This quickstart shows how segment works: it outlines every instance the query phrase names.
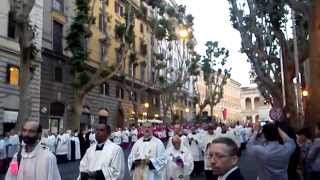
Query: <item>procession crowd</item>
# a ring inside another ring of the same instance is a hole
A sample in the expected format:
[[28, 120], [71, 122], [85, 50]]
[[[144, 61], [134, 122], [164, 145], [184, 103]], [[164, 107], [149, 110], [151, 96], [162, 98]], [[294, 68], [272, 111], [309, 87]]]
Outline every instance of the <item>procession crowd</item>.
[[[242, 124], [238, 122], [234, 124], [213, 123], [174, 124], [170, 125], [145, 123], [138, 126], [131, 126], [122, 129], [118, 128], [112, 131], [110, 126], [104, 121], [100, 121], [94, 128], [71, 132], [70, 130], [59, 134], [54, 134], [47, 130], [43, 130], [38, 122], [28, 120], [24, 125], [19, 136], [13, 130], [3, 138], [0, 138], [0, 171], [6, 174], [6, 179], [43, 180], [57, 180], [61, 179], [57, 164], [80, 160], [78, 180], [89, 180], [93, 179], [100, 180], [124, 180], [125, 168], [129, 168], [130, 176], [135, 180], [188, 180], [193, 176], [205, 176], [207, 180], [240, 180], [244, 179], [239, 168], [239, 161], [242, 151], [246, 150], [248, 156], [252, 156], [255, 163], [247, 165], [256, 167], [259, 180], [294, 180], [298, 179], [311, 180], [320, 180], [320, 126], [318, 122], [313, 137], [310, 129], [302, 129], [296, 132], [283, 122], [271, 122], [264, 125], [256, 124]], [[123, 150], [129, 150], [127, 165], [125, 162]]]

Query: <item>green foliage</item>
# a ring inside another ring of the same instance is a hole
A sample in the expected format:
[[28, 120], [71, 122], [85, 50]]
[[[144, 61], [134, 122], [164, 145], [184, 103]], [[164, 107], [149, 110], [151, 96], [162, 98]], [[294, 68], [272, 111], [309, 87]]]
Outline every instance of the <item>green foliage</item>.
[[70, 62], [72, 66], [72, 73], [80, 75], [76, 75], [76, 79], [74, 85], [78, 88], [85, 84], [88, 80], [88, 75], [85, 71], [85, 64], [88, 59], [89, 54], [88, 50], [86, 46], [87, 39], [90, 38], [91, 34], [90, 30], [88, 29], [91, 19], [89, 13], [89, 1], [83, 0], [76, 0], [75, 5], [76, 3], [76, 12], [72, 22], [68, 33], [66, 37], [67, 47], [65, 48], [71, 52]]
[[[292, 5], [292, 0], [280, 0], [262, 1], [258, 0], [248, 1], [244, 1], [242, 5], [236, 0], [228, 0], [230, 4], [230, 19], [235, 29], [239, 31], [242, 39], [242, 46], [241, 51], [247, 55], [252, 66], [256, 76], [255, 80], [265, 98], [269, 100], [273, 98], [281, 100], [281, 93], [275, 90], [281, 86], [281, 77], [279, 51], [280, 47], [284, 56], [283, 62], [289, 66], [285, 66], [285, 72], [289, 73], [291, 71], [290, 66], [293, 66], [293, 51], [292, 40], [287, 38], [285, 34], [287, 34], [286, 30], [288, 26], [288, 17], [290, 17], [289, 10]], [[304, 52], [308, 52], [308, 31], [308, 22], [306, 17], [299, 11], [296, 15], [296, 26], [298, 39], [299, 51], [302, 57]], [[310, 3], [310, 1], [300, 1], [299, 5], [306, 5]], [[286, 77], [293, 75], [285, 74]], [[294, 7], [300, 9], [302, 7]]]
[[202, 65], [201, 69], [203, 73], [203, 80], [204, 80], [207, 87], [208, 91], [204, 98], [205, 98], [204, 102], [199, 102], [201, 107], [204, 108], [208, 103], [212, 107], [219, 103], [220, 101], [223, 97], [223, 89], [224, 87], [231, 75], [230, 73], [232, 69], [228, 69], [225, 67], [227, 60], [229, 56], [229, 52], [227, 49], [223, 47], [219, 47], [219, 45], [217, 41], [213, 42], [209, 40], [206, 44], [207, 49], [206, 50], [206, 54], [202, 59]]

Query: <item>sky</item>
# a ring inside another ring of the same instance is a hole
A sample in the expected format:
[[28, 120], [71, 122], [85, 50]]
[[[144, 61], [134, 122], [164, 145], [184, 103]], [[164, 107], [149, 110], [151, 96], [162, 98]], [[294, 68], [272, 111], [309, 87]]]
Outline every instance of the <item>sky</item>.
[[205, 48], [204, 44], [208, 41], [218, 41], [220, 45], [226, 48], [230, 51], [230, 56], [228, 62], [232, 69], [231, 78], [241, 83], [242, 86], [249, 86], [250, 84], [249, 75], [250, 65], [247, 61], [246, 55], [240, 53], [241, 41], [240, 35], [237, 30], [234, 29], [230, 21], [229, 9], [229, 5], [227, 0], [175, 0], [179, 4], [183, 4], [187, 6], [187, 13], [194, 15], [194, 33], [197, 41], [197, 45], [196, 49], [200, 54], [204, 54]]

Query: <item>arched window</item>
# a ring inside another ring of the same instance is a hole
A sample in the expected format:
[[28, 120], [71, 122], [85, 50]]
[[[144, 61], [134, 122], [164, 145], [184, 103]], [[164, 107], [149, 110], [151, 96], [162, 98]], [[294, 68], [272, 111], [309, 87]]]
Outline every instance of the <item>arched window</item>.
[[254, 100], [254, 104], [255, 108], [257, 108], [261, 105], [260, 98], [259, 97], [255, 97]]
[[246, 98], [245, 101], [245, 106], [246, 110], [252, 110], [252, 106], [251, 99], [250, 98]]

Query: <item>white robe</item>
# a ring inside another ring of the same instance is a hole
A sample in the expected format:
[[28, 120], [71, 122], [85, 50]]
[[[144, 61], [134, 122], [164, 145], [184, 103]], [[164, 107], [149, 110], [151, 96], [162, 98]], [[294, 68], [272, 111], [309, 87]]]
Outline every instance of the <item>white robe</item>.
[[48, 137], [48, 141], [47, 141], [48, 143], [48, 147], [51, 152], [55, 153], [56, 139], [57, 138], [53, 135], [49, 136]]
[[213, 134], [211, 135], [207, 133], [205, 134], [207, 135], [205, 135], [201, 144], [201, 148], [204, 153], [204, 169], [207, 170], [211, 170], [211, 169], [208, 158], [208, 154], [207, 149], [208, 145], [212, 143], [212, 141], [217, 137]]
[[80, 172], [91, 172], [95, 171], [102, 170], [104, 176], [106, 180], [121, 180], [124, 178], [125, 170], [125, 163], [124, 154], [120, 146], [119, 146], [115, 144], [109, 140], [107, 140], [104, 145], [103, 149], [98, 151], [96, 151], [96, 144], [91, 146], [86, 152], [80, 163]]
[[0, 160], [6, 159], [7, 155], [6, 154], [6, 143], [4, 139], [0, 139]]
[[[143, 141], [143, 137], [138, 140], [133, 146], [128, 158], [128, 166], [130, 171], [133, 176], [133, 180], [138, 180], [137, 176], [142, 176], [145, 178], [142, 180], [165, 180], [164, 177], [164, 173], [165, 167], [167, 163], [168, 158], [165, 152], [165, 148], [161, 140], [153, 136], [150, 141], [146, 142]], [[135, 160], [142, 160], [145, 159], [149, 159], [152, 163], [155, 169], [151, 170], [147, 167], [143, 169], [140, 168], [142, 167], [135, 167], [133, 171], [131, 170], [133, 164]], [[141, 172], [142, 169], [142, 173], [138, 173]]]
[[73, 137], [70, 138], [70, 143], [67, 145], [69, 145], [68, 148], [68, 160], [71, 160], [72, 154], [71, 149], [72, 151], [71, 144], [72, 140], [75, 144], [75, 160], [79, 160], [81, 158], [80, 151], [80, 142], [78, 137], [73, 136]]
[[241, 140], [240, 136], [237, 135], [234, 131], [235, 130], [228, 130], [230, 131], [226, 131], [228, 132], [223, 134], [222, 133], [218, 134], [216, 134], [216, 138], [219, 138], [224, 137], [232, 139], [237, 145], [239, 149], [241, 144]]
[[[169, 157], [168, 164], [166, 168], [166, 180], [189, 180], [190, 178], [190, 174], [192, 173], [194, 166], [194, 164], [192, 156], [190, 152], [186, 147], [182, 146], [181, 145], [181, 150], [177, 150], [173, 147], [170, 148], [166, 150], [167, 156]], [[183, 168], [179, 167], [174, 160], [176, 157], [180, 157], [180, 159], [182, 159], [184, 166]]]
[[202, 150], [201, 149], [200, 144], [201, 140], [198, 135], [199, 134], [194, 134], [190, 133], [188, 136], [189, 141], [191, 142], [190, 147], [190, 151], [192, 155], [194, 161], [199, 161], [203, 160]]
[[7, 157], [13, 157], [16, 152], [18, 152], [20, 142], [19, 141], [19, 136], [17, 135], [14, 135], [10, 136], [7, 143], [8, 143], [7, 146], [8, 146]]
[[[61, 179], [58, 168], [55, 156], [46, 148], [42, 147], [38, 144], [32, 152], [28, 153], [26, 153], [24, 149], [22, 150], [21, 155], [22, 156], [19, 169], [18, 174], [17, 176], [12, 175], [11, 171], [9, 169], [7, 173], [5, 180], [59, 180]], [[17, 154], [16, 153], [13, 159], [14, 160], [18, 159], [17, 158]]]
[[57, 143], [56, 154], [59, 155], [67, 155], [68, 153], [69, 140], [69, 136], [68, 134], [64, 134], [62, 135], [58, 135], [57, 139]]

